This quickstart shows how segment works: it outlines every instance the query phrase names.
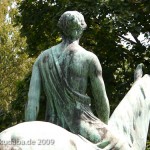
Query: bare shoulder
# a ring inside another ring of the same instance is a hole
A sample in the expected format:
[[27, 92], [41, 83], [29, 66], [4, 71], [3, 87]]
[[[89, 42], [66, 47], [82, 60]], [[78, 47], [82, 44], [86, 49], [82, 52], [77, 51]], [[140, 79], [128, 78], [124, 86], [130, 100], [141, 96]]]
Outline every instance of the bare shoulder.
[[95, 63], [93, 64], [98, 63], [99, 63], [99, 59], [98, 58], [93, 52], [87, 51], [87, 57], [91, 64]]
[[95, 77], [100, 76], [102, 76], [102, 68], [100, 62], [98, 58], [94, 53], [90, 52], [88, 52], [88, 58], [90, 61], [89, 60], [90, 64], [89, 67], [90, 65], [90, 72], [89, 72], [92, 77], [97, 76]]
[[88, 51], [88, 54], [91, 60], [98, 59], [98, 57], [92, 52]]

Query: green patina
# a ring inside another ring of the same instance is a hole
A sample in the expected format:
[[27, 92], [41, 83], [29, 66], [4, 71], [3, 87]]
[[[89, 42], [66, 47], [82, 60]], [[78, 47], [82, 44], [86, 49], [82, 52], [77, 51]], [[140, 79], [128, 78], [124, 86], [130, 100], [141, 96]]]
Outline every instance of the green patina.
[[[47, 50], [40, 54], [35, 63], [33, 67], [32, 75], [28, 97], [28, 104], [26, 109], [26, 113], [25, 120], [27, 121], [36, 120], [38, 114], [39, 108], [39, 104], [41, 88], [43, 88], [47, 98], [46, 121], [52, 122], [65, 128], [76, 134], [80, 134], [91, 141], [95, 143], [99, 142], [103, 137], [105, 133], [105, 125], [104, 123], [108, 124], [109, 114], [109, 104], [105, 89], [105, 87], [102, 76], [102, 69], [99, 61], [96, 55], [86, 50], [79, 45], [79, 40], [86, 26], [83, 15], [75, 11], [70, 11], [72, 12], [67, 12], [62, 15], [58, 23], [62, 33], [62, 39], [63, 39], [61, 43]], [[91, 83], [91, 87], [96, 106], [96, 110], [98, 115], [98, 118], [94, 115], [90, 108], [91, 102], [91, 98], [87, 94], [87, 87], [89, 80]]]
[[[98, 58], [92, 53], [86, 50], [79, 45], [79, 40], [86, 25], [84, 18], [79, 12], [73, 11], [64, 13], [61, 17], [58, 23], [62, 33], [62, 42], [59, 44], [41, 53], [34, 64], [33, 68], [28, 97], [28, 102], [25, 113], [25, 121], [31, 121], [36, 120], [38, 113], [41, 90], [43, 89], [47, 98], [46, 120], [55, 124], [37, 122], [23, 123], [15, 127], [13, 127], [1, 133], [0, 138], [1, 141], [10, 141], [15, 139], [19, 140], [31, 138], [32, 139], [42, 138], [52, 139], [52, 135], [58, 140], [57, 147], [50, 147], [57, 150], [65, 146], [63, 149], [87, 149], [99, 149], [99, 147], [105, 150], [144, 150], [146, 146], [146, 141], [150, 115], [150, 96], [149, 92], [150, 86], [150, 75], [145, 75], [142, 79], [142, 63], [135, 69], [134, 78], [135, 82], [130, 90], [120, 103], [109, 119], [109, 104], [105, 89], [105, 87], [102, 76], [102, 69]], [[91, 103], [91, 99], [87, 94], [87, 87], [89, 80], [91, 83], [91, 87], [98, 117], [94, 115], [90, 107]], [[62, 138], [58, 138], [59, 132], [64, 133], [64, 138], [68, 144], [58, 145], [62, 142]], [[4, 150], [9, 146], [13, 149], [13, 145], [0, 145], [0, 149]], [[53, 124], [58, 125], [69, 130], [76, 134], [71, 134], [65, 130]], [[87, 147], [90, 140], [93, 147]], [[33, 149], [34, 145], [29, 145], [29, 149]], [[42, 149], [44, 149], [46, 145], [42, 145]], [[83, 143], [86, 148], [81, 147]], [[39, 132], [39, 127], [41, 132]]]
[[[34, 64], [33, 68], [28, 97], [28, 102], [25, 114], [25, 121], [31, 121], [36, 120], [39, 110], [39, 104], [41, 89], [43, 88], [47, 99], [46, 120], [62, 127], [76, 134], [78, 134], [84, 137], [101, 148], [108, 149], [117, 149], [124, 150], [135, 149], [137, 150], [144, 149], [145, 146], [148, 127], [148, 123], [149, 117], [145, 117], [145, 112], [149, 113], [149, 109], [147, 109], [147, 98], [150, 94], [147, 90], [147, 83], [137, 85], [138, 81], [142, 76], [142, 65], [138, 66], [134, 73], [135, 84], [127, 95], [118, 106], [109, 120], [109, 113], [110, 111], [109, 104], [102, 75], [102, 70], [101, 65], [96, 55], [86, 50], [79, 45], [79, 40], [86, 26], [83, 16], [78, 12], [74, 11], [64, 12], [57, 25], [60, 27], [62, 35], [62, 42], [41, 53]], [[94, 115], [91, 109], [91, 99], [87, 94], [87, 88], [88, 82], [90, 82], [98, 118]], [[136, 96], [133, 94], [136, 92]], [[139, 110], [140, 106], [142, 110]], [[146, 122], [143, 125], [142, 122]], [[140, 130], [137, 128], [140, 126]]]

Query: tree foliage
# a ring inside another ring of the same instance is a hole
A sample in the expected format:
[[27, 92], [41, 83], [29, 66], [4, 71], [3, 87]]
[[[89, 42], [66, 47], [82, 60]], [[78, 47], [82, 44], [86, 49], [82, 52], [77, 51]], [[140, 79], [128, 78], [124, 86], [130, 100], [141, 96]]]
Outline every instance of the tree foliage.
[[[27, 96], [31, 72], [30, 61], [27, 56], [33, 57], [37, 57], [40, 52], [56, 44], [61, 41], [60, 34], [57, 26], [57, 22], [62, 13], [69, 10], [77, 10], [83, 14], [88, 27], [81, 39], [80, 44], [88, 50], [93, 52], [98, 56], [103, 68], [103, 76], [106, 86], [107, 93], [111, 104], [111, 110], [113, 110], [129, 89], [133, 81], [133, 73], [136, 65], [142, 62], [145, 65], [144, 72], [149, 74], [150, 66], [150, 53], [149, 49], [150, 41], [150, 1], [148, 0], [85, 0], [80, 1], [78, 0], [23, 0], [21, 1], [17, 0], [19, 9], [19, 14], [17, 7], [12, 7], [14, 1], [4, 0], [0, 0], [0, 68], [1, 72], [0, 77], [0, 90], [2, 91], [0, 94], [1, 99], [0, 104], [0, 124], [1, 130], [15, 123], [23, 121], [25, 104], [27, 100]], [[142, 34], [144, 40], [140, 40], [138, 36]], [[41, 101], [42, 105], [44, 102], [44, 96], [42, 96], [43, 101]], [[131, 37], [125, 36], [130, 33]], [[19, 29], [21, 29], [21, 38], [20, 35]], [[5, 17], [9, 15], [9, 18]], [[17, 20], [17, 26], [15, 25]], [[24, 52], [29, 54], [25, 54]]]
[[20, 31], [19, 33], [20, 26], [14, 26], [15, 22], [14, 21], [14, 17], [18, 12], [14, 2], [10, 2], [9, 0], [2, 1], [0, 1], [0, 72], [1, 70], [0, 77], [0, 126], [0, 130], [1, 130], [9, 126], [14, 123], [14, 115], [12, 111], [11, 103], [16, 99], [17, 93], [16, 87], [19, 82], [19, 80], [22, 80], [24, 76], [29, 69], [27, 68], [32, 65], [30, 65], [31, 59], [29, 59], [27, 54], [23, 53], [26, 47], [26, 42], [25, 38], [20, 37]]
[[[150, 11], [150, 1], [148, 0], [104, 0], [97, 0], [93, 1], [89, 0], [85, 0], [81, 1], [77, 0], [46, 0], [48, 1], [40, 0], [35, 0], [25, 1], [25, 0], [20, 3], [19, 11], [20, 9], [20, 16], [17, 16], [18, 22], [22, 24], [21, 32], [22, 36], [26, 36], [28, 45], [27, 51], [30, 56], [37, 56], [41, 51], [50, 47], [60, 41], [60, 36], [59, 31], [57, 28], [57, 22], [59, 18], [62, 13], [68, 10], [76, 10], [82, 13], [85, 17], [88, 27], [83, 36], [80, 43], [88, 50], [93, 51], [99, 58], [101, 62], [103, 69], [103, 74], [105, 82], [108, 95], [113, 109], [116, 105], [122, 98], [130, 87], [133, 81], [133, 73], [135, 68], [138, 63], [144, 63], [145, 67], [145, 73], [149, 68], [149, 57], [150, 59], [149, 45], [144, 43], [138, 39], [139, 35], [143, 34], [145, 39], [149, 40], [149, 33]], [[125, 36], [128, 32], [132, 35], [132, 40]], [[127, 44], [122, 44], [123, 42]]]

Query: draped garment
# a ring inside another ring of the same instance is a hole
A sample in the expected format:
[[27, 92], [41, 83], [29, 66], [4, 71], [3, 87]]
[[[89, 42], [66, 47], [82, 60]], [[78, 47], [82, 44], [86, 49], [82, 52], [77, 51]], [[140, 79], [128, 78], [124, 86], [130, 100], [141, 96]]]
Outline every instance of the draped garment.
[[[47, 99], [46, 122], [47, 121], [48, 121], [56, 124], [68, 129], [69, 128], [72, 132], [76, 132], [78, 129], [80, 125], [80, 121], [82, 120], [86, 120], [92, 122], [96, 121], [96, 123], [99, 119], [95, 117], [90, 108], [91, 100], [89, 96], [85, 95], [82, 94], [76, 91], [72, 88], [71, 88], [66, 79], [64, 73], [63, 68], [61, 68], [60, 63], [60, 58], [57, 58], [55, 54], [55, 50], [58, 48], [55, 46], [43, 52], [38, 59], [38, 64], [40, 72], [42, 79], [42, 83]], [[67, 67], [69, 66], [64, 66]]]

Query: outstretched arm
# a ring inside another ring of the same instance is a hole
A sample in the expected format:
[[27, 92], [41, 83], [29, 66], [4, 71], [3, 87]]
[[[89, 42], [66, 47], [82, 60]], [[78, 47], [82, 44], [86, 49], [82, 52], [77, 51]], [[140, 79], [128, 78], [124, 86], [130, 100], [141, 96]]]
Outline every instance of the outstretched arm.
[[100, 63], [96, 55], [92, 55], [92, 59], [90, 65], [90, 79], [91, 81], [92, 91], [96, 105], [95, 104], [97, 114], [100, 120], [107, 124], [108, 122], [109, 117], [110, 113], [109, 101], [108, 100], [106, 92], [104, 83], [102, 75], [102, 68]]
[[38, 66], [37, 61], [36, 61], [33, 67], [31, 79], [30, 84], [28, 96], [28, 101], [27, 106], [25, 112], [25, 121], [32, 121], [36, 120], [39, 110], [39, 102], [40, 98], [41, 86], [41, 79], [39, 70]]

